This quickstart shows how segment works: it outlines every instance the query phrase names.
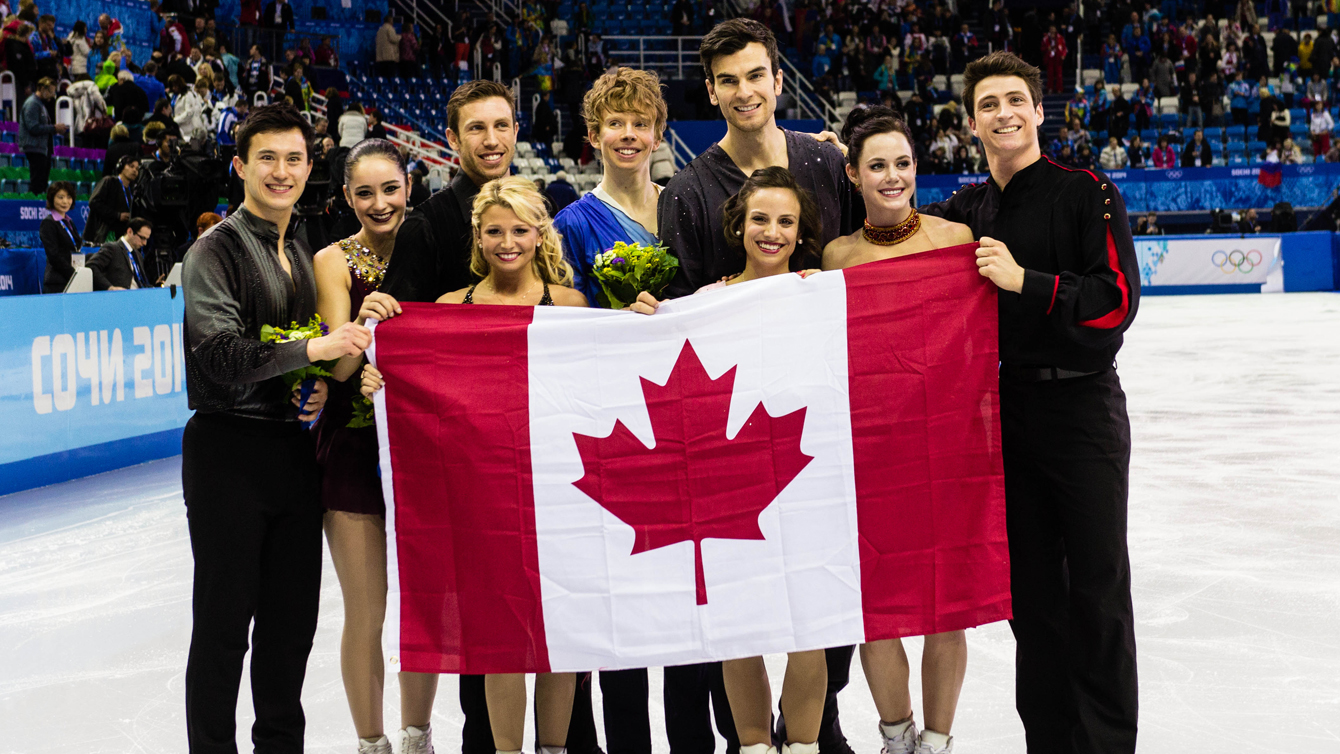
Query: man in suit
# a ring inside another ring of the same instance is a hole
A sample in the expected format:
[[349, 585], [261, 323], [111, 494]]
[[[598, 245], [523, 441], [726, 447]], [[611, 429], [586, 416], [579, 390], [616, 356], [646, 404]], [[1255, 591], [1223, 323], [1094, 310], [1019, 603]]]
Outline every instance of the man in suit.
[[127, 222], [131, 221], [135, 183], [139, 177], [141, 161], [137, 155], [126, 155], [119, 161], [117, 174], [100, 179], [89, 199], [89, 215], [84, 232], [84, 239], [90, 243], [101, 243], [107, 240], [109, 234], [121, 235], [125, 233]]
[[152, 225], [147, 219], [135, 217], [129, 220], [126, 231], [117, 240], [106, 243], [86, 264], [93, 270], [95, 281], [100, 278], [106, 282], [108, 290], [121, 290], [153, 287], [154, 283], [149, 280], [141, 250], [151, 237]]
[[284, 0], [273, 0], [267, 3], [262, 13], [261, 22], [262, 26], [268, 28], [282, 28], [292, 31], [294, 27], [294, 20], [292, 7]]

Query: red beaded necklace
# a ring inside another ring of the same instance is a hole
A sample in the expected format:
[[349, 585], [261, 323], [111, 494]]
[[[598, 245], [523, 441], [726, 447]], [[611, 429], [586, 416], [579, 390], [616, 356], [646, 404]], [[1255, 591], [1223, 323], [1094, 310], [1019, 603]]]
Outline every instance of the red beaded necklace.
[[895, 245], [904, 241], [916, 234], [920, 230], [921, 224], [918, 212], [913, 208], [909, 217], [897, 225], [890, 227], [873, 226], [868, 219], [864, 222], [863, 235], [866, 240], [875, 245], [886, 246]]

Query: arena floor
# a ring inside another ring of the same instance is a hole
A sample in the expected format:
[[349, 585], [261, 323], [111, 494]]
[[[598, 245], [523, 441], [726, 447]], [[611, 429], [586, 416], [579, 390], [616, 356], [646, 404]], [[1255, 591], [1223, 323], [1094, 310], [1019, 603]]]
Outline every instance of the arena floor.
[[[1130, 535], [1141, 681], [1141, 752], [1178, 754], [1263, 748], [1301, 753], [1340, 753], [1340, 297], [1335, 294], [1147, 297], [1119, 361], [1134, 430]], [[191, 555], [181, 497], [178, 458], [0, 498], [0, 752], [184, 752], [183, 673], [190, 628]], [[958, 752], [1024, 752], [1022, 729], [1013, 710], [1012, 638], [1004, 623], [969, 631], [969, 668], [954, 732]], [[337, 655], [342, 606], [334, 573], [327, 560], [320, 623], [304, 695], [310, 752], [353, 752], [355, 739], [340, 680]], [[858, 754], [878, 754], [876, 716], [858, 665], [841, 701], [844, 726]], [[459, 712], [453, 680], [443, 682], [433, 721], [438, 752], [459, 752]], [[249, 751], [250, 699], [244, 683], [239, 709], [239, 749]], [[652, 672], [653, 731], [661, 730], [658, 673]], [[768, 658], [777, 685], [785, 657]], [[394, 682], [387, 692], [387, 711], [399, 709]], [[915, 665], [920, 642], [908, 642]], [[661, 732], [655, 751], [669, 751]]]

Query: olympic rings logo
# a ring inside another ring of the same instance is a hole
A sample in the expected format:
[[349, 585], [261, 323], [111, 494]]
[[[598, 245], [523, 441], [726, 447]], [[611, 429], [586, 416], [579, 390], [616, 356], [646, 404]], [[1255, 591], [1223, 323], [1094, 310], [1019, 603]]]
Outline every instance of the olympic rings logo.
[[1254, 268], [1262, 263], [1263, 257], [1260, 251], [1256, 250], [1244, 251], [1239, 250], [1227, 251], [1220, 250], [1213, 253], [1211, 261], [1226, 274], [1231, 274], [1235, 271], [1245, 274], [1250, 273]]

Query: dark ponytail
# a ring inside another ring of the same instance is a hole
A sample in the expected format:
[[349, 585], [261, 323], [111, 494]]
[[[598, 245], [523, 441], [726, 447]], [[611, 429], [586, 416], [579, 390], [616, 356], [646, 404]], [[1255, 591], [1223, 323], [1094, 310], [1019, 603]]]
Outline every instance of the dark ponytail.
[[915, 161], [915, 140], [903, 116], [891, 108], [880, 105], [863, 105], [855, 108], [848, 113], [841, 131], [841, 141], [848, 146], [847, 160], [854, 167], [858, 166], [862, 149], [866, 140], [872, 136], [885, 133], [900, 133], [904, 135], [913, 151]]
[[398, 149], [393, 143], [385, 139], [369, 138], [359, 142], [349, 150], [344, 159], [343, 178], [343, 184], [347, 185], [357, 164], [363, 159], [369, 157], [379, 157], [391, 161], [398, 169], [401, 175], [407, 178], [407, 174], [405, 162]]

